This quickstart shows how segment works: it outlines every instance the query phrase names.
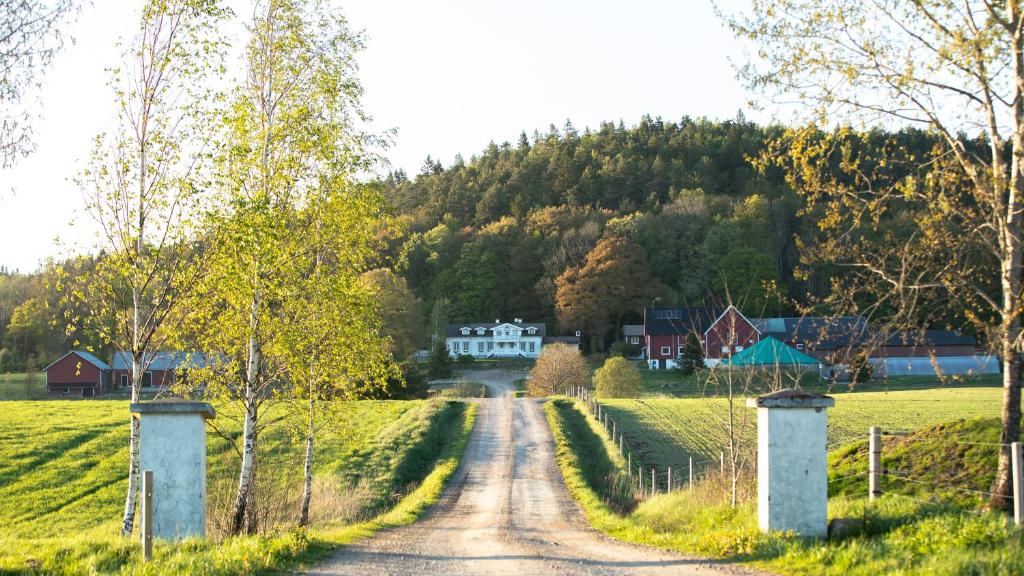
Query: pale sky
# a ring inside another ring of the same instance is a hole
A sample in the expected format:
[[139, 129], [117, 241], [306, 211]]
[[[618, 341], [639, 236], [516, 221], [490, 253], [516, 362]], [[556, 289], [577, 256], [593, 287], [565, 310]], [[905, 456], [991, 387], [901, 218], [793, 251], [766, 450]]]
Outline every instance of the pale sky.
[[[393, 165], [415, 176], [428, 153], [448, 165], [457, 152], [467, 159], [491, 142], [516, 141], [520, 132], [562, 125], [569, 118], [578, 130], [605, 120], [635, 124], [644, 113], [675, 121], [685, 115], [727, 119], [742, 109], [749, 119], [760, 117], [746, 107], [749, 99], [728, 59], [740, 57], [733, 38], [714, 15], [710, 0], [522, 0], [515, 2], [472, 0], [423, 1], [337, 0], [353, 27], [367, 31], [368, 47], [359, 58], [365, 108], [375, 119], [374, 130], [398, 129], [394, 146], [385, 153]], [[93, 0], [69, 31], [76, 41], [61, 54], [46, 75], [36, 108], [41, 116], [35, 122], [37, 151], [0, 175], [0, 265], [30, 272], [45, 258], [70, 251], [83, 252], [92, 249], [92, 225], [73, 179], [89, 154], [92, 137], [111, 125], [115, 112], [104, 69], [119, 62], [118, 38], [129, 38], [136, 26], [138, 1]], [[252, 15], [249, 1], [230, 0], [239, 20]]]

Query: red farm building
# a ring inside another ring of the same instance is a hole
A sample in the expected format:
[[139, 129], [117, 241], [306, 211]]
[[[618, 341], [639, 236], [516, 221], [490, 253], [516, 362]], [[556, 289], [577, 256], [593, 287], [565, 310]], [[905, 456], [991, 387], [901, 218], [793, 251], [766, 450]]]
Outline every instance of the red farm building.
[[44, 369], [46, 373], [46, 388], [48, 397], [52, 398], [71, 397], [94, 397], [102, 394], [109, 389], [111, 385], [109, 365], [90, 353], [84, 351], [76, 350], [68, 353]]

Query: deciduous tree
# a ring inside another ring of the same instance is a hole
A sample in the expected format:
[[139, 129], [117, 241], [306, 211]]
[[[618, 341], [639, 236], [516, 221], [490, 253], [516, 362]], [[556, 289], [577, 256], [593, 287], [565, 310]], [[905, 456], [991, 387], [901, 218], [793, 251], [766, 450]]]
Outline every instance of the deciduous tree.
[[641, 395], [643, 388], [640, 374], [633, 362], [621, 357], [612, 357], [605, 361], [604, 365], [594, 372], [595, 393], [598, 398], [637, 398]]
[[590, 368], [577, 347], [562, 343], [554, 343], [543, 347], [534, 367], [530, 372], [526, 383], [528, 393], [532, 396], [542, 397], [557, 394], [569, 394], [573, 388], [589, 385], [590, 379]]

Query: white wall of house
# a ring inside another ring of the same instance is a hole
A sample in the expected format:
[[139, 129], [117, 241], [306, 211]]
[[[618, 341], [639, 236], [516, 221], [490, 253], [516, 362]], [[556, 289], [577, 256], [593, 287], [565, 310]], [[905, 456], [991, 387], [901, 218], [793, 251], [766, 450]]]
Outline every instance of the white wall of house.
[[460, 330], [460, 335], [448, 336], [446, 340], [449, 355], [453, 357], [467, 355], [477, 358], [523, 357], [532, 358], [539, 356], [542, 345], [542, 337], [539, 330], [521, 327], [511, 323], [505, 323], [489, 329], [465, 327]]

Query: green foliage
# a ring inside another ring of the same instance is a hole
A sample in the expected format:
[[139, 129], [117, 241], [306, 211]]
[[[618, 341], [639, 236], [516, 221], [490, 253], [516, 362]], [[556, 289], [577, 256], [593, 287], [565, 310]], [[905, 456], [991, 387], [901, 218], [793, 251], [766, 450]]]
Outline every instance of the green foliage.
[[453, 361], [449, 354], [444, 338], [437, 338], [433, 342], [428, 360], [427, 374], [430, 379], [441, 379], [450, 378], [452, 374], [452, 367]]
[[641, 351], [641, 346], [637, 344], [632, 344], [625, 340], [618, 340], [609, 349], [609, 354], [612, 356], [618, 356], [628, 358], [635, 358], [639, 356]]
[[689, 333], [684, 342], [684, 348], [682, 356], [677, 359], [676, 370], [684, 376], [693, 374], [704, 367], [703, 361], [704, 357], [704, 353], [699, 340], [695, 334]]
[[622, 357], [612, 357], [607, 360], [602, 367], [596, 370], [594, 374], [594, 381], [596, 388], [596, 395], [600, 398], [638, 398], [642, 392], [642, 384], [640, 374], [633, 362]]
[[867, 381], [871, 378], [873, 366], [868, 361], [868, 357], [866, 351], [860, 351], [854, 355], [850, 362], [849, 369], [851, 381], [851, 386], [855, 384], [860, 384]]

